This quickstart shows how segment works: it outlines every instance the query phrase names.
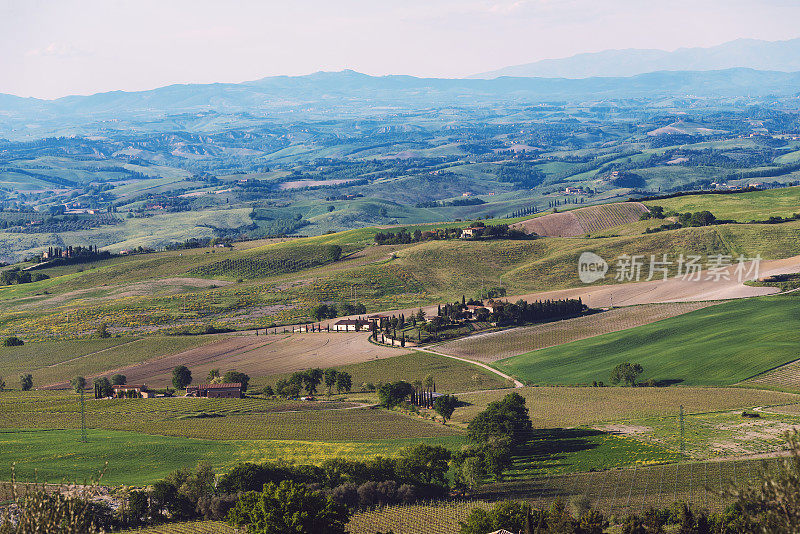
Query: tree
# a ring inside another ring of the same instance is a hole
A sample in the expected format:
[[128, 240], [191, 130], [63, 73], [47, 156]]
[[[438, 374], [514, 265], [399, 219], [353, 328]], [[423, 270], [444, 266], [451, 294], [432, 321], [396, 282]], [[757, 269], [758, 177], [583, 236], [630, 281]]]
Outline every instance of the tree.
[[408, 382], [402, 381], [384, 384], [379, 388], [378, 393], [381, 406], [387, 408], [391, 408], [401, 403], [410, 395], [414, 392], [414, 388]]
[[307, 486], [290, 481], [284, 480], [278, 484], [272, 483], [266, 484], [261, 492], [249, 492], [244, 494], [228, 514], [228, 521], [231, 526], [247, 529], [249, 534], [345, 534], [350, 513], [346, 506], [334, 502], [331, 496], [327, 496], [318, 491], [311, 490]]
[[350, 373], [344, 372], [339, 372], [337, 376], [336, 388], [338, 393], [345, 392], [350, 392], [352, 388], [352, 377]]
[[185, 389], [192, 381], [192, 375], [190, 370], [184, 365], [180, 365], [173, 369], [172, 378], [172, 382], [173, 386], [177, 389]]
[[113, 396], [113, 388], [111, 383], [108, 378], [103, 377], [94, 380], [94, 384], [95, 398], [99, 399]]
[[506, 439], [513, 447], [528, 441], [532, 428], [532, 424], [525, 403], [525, 398], [515, 392], [507, 395], [500, 401], [492, 402], [470, 422], [467, 429], [470, 440], [479, 444], [487, 443], [493, 439], [500, 440]]
[[286, 398], [291, 398], [296, 397], [300, 394], [301, 385], [296, 382], [290, 380], [284, 379], [279, 379], [276, 384], [275, 390], [277, 394]]
[[22, 340], [15, 336], [11, 336], [3, 340], [3, 346], [10, 347], [17, 346], [21, 346], [25, 344]]
[[316, 368], [306, 370], [303, 374], [302, 379], [303, 383], [306, 390], [309, 395], [313, 395], [317, 393], [317, 388], [323, 379], [323, 374], [322, 369]]
[[328, 396], [331, 397], [333, 387], [336, 385], [338, 376], [338, 370], [331, 368], [329, 368], [324, 371], [324, 379], [325, 385], [328, 390]]
[[468, 489], [473, 489], [479, 485], [486, 474], [485, 468], [482, 459], [476, 456], [470, 456], [465, 458], [461, 466], [459, 473], [462, 482]]
[[33, 379], [31, 374], [25, 374], [20, 376], [20, 383], [22, 391], [30, 391], [33, 387]]
[[623, 362], [615, 367], [612, 371], [610, 379], [613, 384], [618, 384], [622, 382], [629, 386], [635, 386], [637, 378], [643, 371], [642, 367], [639, 363], [633, 364], [627, 362]]
[[217, 369], [211, 369], [208, 374], [207, 377], [207, 382], [212, 383], [213, 383], [219, 379], [221, 375], [220, 376], [220, 371], [217, 367]]
[[404, 480], [408, 480], [417, 485], [433, 485], [443, 487], [447, 487], [447, 473], [449, 469], [449, 461], [452, 453], [445, 447], [420, 444], [415, 446], [406, 448], [402, 451], [397, 465], [398, 473]]
[[443, 395], [435, 399], [433, 405], [435, 411], [445, 419], [445, 421], [450, 419], [459, 402], [455, 396], [451, 395]]
[[96, 333], [97, 337], [105, 339], [111, 337], [111, 335], [109, 331], [108, 332], [107, 324], [105, 323], [101, 323], [98, 327]]
[[421, 308], [420, 307], [418, 311], [416, 314], [416, 320], [420, 322], [424, 322], [425, 321], [426, 315], [425, 311]]
[[112, 385], [124, 385], [127, 383], [127, 379], [125, 375], [119, 374], [115, 374], [111, 376], [110, 381]]
[[0, 391], [2, 391], [4, 390], [6, 385], [1, 376], [0, 378]]
[[792, 454], [778, 463], [777, 469], [767, 469], [766, 463], [761, 469], [760, 480], [740, 490], [736, 489], [732, 492], [737, 499], [736, 507], [743, 511], [742, 526], [734, 531], [749, 532], [800, 532], [800, 526], [800, 456], [800, 435], [795, 431], [786, 437]]
[[81, 376], [77, 376], [72, 379], [70, 383], [75, 392], [79, 393], [85, 389], [87, 383], [85, 377]]
[[246, 374], [241, 372], [233, 371], [227, 371], [222, 378], [223, 383], [242, 383], [242, 391], [246, 393], [248, 386], [250, 377]]

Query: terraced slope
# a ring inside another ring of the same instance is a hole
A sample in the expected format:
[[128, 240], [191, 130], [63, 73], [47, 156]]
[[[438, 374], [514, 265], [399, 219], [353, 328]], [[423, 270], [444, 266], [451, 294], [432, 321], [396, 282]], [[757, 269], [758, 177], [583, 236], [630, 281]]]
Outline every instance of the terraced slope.
[[637, 202], [625, 202], [591, 206], [561, 213], [555, 213], [531, 219], [511, 225], [515, 228], [522, 229], [528, 233], [534, 233], [541, 236], [562, 237], [577, 237], [634, 222], [638, 221], [642, 214], [649, 212], [647, 207]]

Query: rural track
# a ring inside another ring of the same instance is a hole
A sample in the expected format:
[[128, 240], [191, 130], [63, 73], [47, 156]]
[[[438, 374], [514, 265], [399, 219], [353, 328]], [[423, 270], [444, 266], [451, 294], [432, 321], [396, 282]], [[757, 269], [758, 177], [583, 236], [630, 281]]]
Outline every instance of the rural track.
[[432, 354], [457, 360], [475, 365], [491, 372], [505, 379], [513, 382], [515, 388], [520, 388], [524, 387], [524, 384], [518, 380], [486, 364], [465, 358], [449, 355], [436, 351], [420, 347], [416, 347], [415, 350]]

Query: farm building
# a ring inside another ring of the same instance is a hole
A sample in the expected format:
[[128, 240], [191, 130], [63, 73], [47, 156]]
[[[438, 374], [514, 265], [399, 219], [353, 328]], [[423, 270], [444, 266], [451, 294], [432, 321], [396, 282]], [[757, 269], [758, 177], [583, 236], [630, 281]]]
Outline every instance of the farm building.
[[489, 313], [493, 313], [495, 311], [494, 310], [493, 306], [489, 305], [467, 305], [467, 310], [473, 314], [475, 314], [478, 310], [482, 308], [486, 309]]
[[187, 397], [228, 398], [243, 398], [243, 391], [241, 383], [219, 383], [217, 384], [203, 384], [196, 386], [191, 386], [187, 387], [186, 394]]
[[366, 330], [370, 328], [371, 322], [367, 320], [359, 319], [345, 319], [337, 321], [333, 325], [333, 330], [338, 331], [353, 331]]
[[143, 385], [112, 385], [114, 398], [123, 398], [132, 395], [143, 398], [150, 398], [155, 396], [153, 392], [148, 389], [146, 385], [142, 384]]
[[483, 229], [482, 227], [469, 227], [462, 230], [461, 238], [470, 238], [477, 237]]

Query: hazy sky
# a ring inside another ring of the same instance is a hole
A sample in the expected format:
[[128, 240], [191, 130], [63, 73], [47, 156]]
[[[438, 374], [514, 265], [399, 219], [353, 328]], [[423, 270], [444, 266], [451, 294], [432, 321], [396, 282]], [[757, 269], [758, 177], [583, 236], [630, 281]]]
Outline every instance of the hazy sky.
[[800, 0], [527, 0], [26, 0], [0, 0], [0, 93], [52, 98], [69, 94], [86, 94], [117, 89], [139, 90], [175, 83], [208, 82], [236, 82], [280, 74], [299, 75], [321, 70], [353, 69], [373, 75], [392, 74], [456, 77], [512, 65], [612, 48], [657, 48], [669, 50], [685, 46], [709, 46], [742, 37], [778, 40], [800, 37]]

